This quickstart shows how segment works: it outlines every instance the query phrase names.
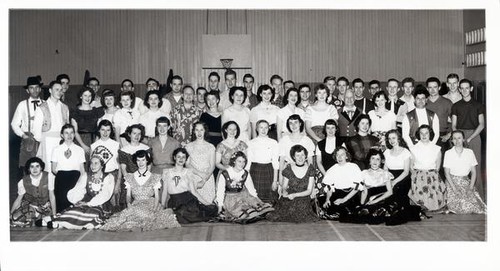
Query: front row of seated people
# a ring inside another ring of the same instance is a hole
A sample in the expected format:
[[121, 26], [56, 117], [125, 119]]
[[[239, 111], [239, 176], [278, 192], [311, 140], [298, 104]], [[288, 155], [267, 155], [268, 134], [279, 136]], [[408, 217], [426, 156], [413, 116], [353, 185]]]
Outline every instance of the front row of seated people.
[[[387, 132], [384, 152], [378, 147], [365, 148], [366, 160], [351, 160], [351, 154], [347, 149], [357, 142], [347, 141], [347, 147], [336, 145], [332, 155], [318, 149], [316, 162], [322, 166], [315, 166], [311, 149], [305, 136], [298, 116], [291, 116], [287, 122], [290, 140], [287, 154], [283, 150], [286, 140], [275, 146], [267, 136], [268, 126], [265, 121], [257, 124], [258, 144], [247, 144], [238, 140], [239, 128], [236, 122], [228, 122], [223, 129], [224, 139], [216, 149], [206, 141], [206, 124], [194, 123], [192, 141], [183, 148], [176, 145], [170, 158], [174, 166], [159, 168], [154, 166], [154, 150], [143, 144], [144, 130], [141, 124], [130, 126], [125, 134], [129, 144], [120, 150], [120, 170], [106, 159], [110, 151], [94, 152], [88, 163], [88, 171], [84, 169], [85, 157], [83, 149], [74, 143], [75, 131], [71, 124], [64, 125], [61, 130], [61, 144], [54, 149], [52, 157], [52, 174], [44, 171], [45, 163], [35, 156], [25, 163], [26, 175], [18, 184], [18, 196], [11, 209], [11, 225], [16, 226], [48, 226], [54, 228], [85, 229], [98, 228], [111, 231], [134, 230], [152, 230], [178, 227], [182, 224], [205, 221], [219, 221], [247, 223], [266, 218], [272, 221], [301, 222], [313, 222], [322, 218], [354, 223], [384, 223], [391, 225], [420, 220], [424, 211], [443, 211], [457, 213], [485, 213], [486, 207], [474, 188], [477, 163], [471, 150], [464, 147], [464, 133], [458, 130], [452, 133], [453, 147], [446, 151], [443, 164], [446, 180], [441, 179], [438, 172], [441, 165], [441, 150], [430, 141], [435, 136], [430, 125], [421, 125], [416, 134], [419, 143], [407, 149], [399, 132], [395, 129]], [[265, 151], [279, 153], [280, 162], [263, 157], [266, 174], [250, 174], [261, 164], [249, 161], [248, 157], [262, 156]], [[104, 121], [99, 124], [100, 140], [109, 139], [112, 124]], [[324, 129], [326, 140], [334, 137], [336, 126], [335, 121], [327, 120]], [[364, 139], [364, 118], [360, 117], [358, 127], [360, 148]], [[125, 201], [122, 210], [115, 209], [121, 197]], [[158, 133], [166, 133], [165, 129], [157, 122]], [[273, 168], [281, 168], [278, 177]], [[232, 152], [220, 151], [219, 146]], [[260, 195], [265, 195], [265, 200], [260, 199]], [[219, 173], [213, 174], [216, 167]]]

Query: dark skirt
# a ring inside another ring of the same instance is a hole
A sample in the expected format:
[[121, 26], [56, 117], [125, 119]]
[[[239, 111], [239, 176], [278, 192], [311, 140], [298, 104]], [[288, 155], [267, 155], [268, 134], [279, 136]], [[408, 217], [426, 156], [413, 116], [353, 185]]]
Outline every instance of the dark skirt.
[[250, 174], [252, 178], [258, 197], [263, 201], [269, 203], [273, 203], [276, 199], [276, 193], [271, 189], [272, 187], [273, 178], [274, 174], [274, 170], [271, 163], [267, 164], [252, 163], [250, 167]]
[[351, 199], [344, 203], [339, 205], [335, 205], [334, 202], [336, 199], [340, 199], [345, 197], [351, 192], [353, 188], [343, 190], [341, 189], [335, 189], [330, 199], [330, 205], [328, 208], [324, 208], [323, 206], [326, 200], [326, 194], [321, 195], [317, 197], [317, 211], [321, 218], [325, 219], [336, 220], [340, 220], [341, 217], [345, 217], [355, 212], [355, 211], [360, 204], [360, 192], [356, 193]]
[[184, 224], [207, 221], [217, 216], [218, 212], [218, 207], [215, 205], [205, 205], [199, 202], [197, 198], [188, 191], [178, 194], [171, 194], [167, 204], [168, 208], [172, 208], [176, 216], [179, 223]]
[[56, 213], [60, 213], [64, 210], [73, 204], [68, 200], [67, 195], [68, 191], [72, 189], [77, 183], [80, 176], [80, 171], [72, 170], [74, 171], [59, 171], [55, 177], [54, 186], [54, 191], [56, 202]]
[[[395, 202], [402, 206], [408, 206], [410, 203], [409, 196], [408, 198], [408, 193], [411, 187], [411, 178], [409, 173], [405, 178], [393, 186], [393, 193], [392, 197]], [[403, 172], [403, 170], [389, 170], [389, 172], [395, 177], [393, 178], [398, 178]]]
[[271, 221], [289, 222], [298, 223], [303, 223], [319, 221], [320, 219], [313, 210], [310, 197], [301, 197], [291, 200], [287, 198], [280, 198], [276, 203], [274, 207], [275, 211], [269, 214], [266, 218]]

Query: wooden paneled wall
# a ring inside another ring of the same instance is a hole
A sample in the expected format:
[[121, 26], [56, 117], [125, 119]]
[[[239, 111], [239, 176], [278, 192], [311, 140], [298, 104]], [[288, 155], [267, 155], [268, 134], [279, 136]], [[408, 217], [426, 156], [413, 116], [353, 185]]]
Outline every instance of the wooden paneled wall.
[[[430, 75], [442, 78], [453, 71], [463, 77], [463, 11], [459, 10], [357, 10], [200, 10], [120, 10], [114, 11], [92, 10], [11, 10], [10, 15], [10, 85], [24, 85], [27, 76], [41, 74], [46, 84], [59, 73], [69, 73], [73, 84], [81, 84], [85, 68], [105, 84], [118, 84], [125, 78], [129, 78], [138, 84], [143, 84], [148, 77], [154, 77], [164, 84], [169, 69], [182, 76], [186, 82], [195, 86], [206, 84], [208, 72], [201, 69], [201, 34], [252, 34], [253, 67], [251, 71], [255, 76], [257, 84], [267, 83], [272, 74], [281, 74], [283, 78], [301, 82], [320, 82], [325, 75], [346, 76], [351, 79], [358, 77], [370, 80], [375, 78], [384, 81], [391, 77], [402, 78], [410, 75], [420, 82]], [[238, 73], [240, 83], [243, 74]]]

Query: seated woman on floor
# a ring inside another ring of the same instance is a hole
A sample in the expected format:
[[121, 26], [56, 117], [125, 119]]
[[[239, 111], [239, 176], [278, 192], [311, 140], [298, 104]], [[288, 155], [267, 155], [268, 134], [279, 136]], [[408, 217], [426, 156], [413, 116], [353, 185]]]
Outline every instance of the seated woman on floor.
[[294, 162], [288, 165], [283, 171], [283, 182], [281, 196], [274, 207], [275, 211], [267, 216], [267, 219], [273, 221], [296, 222], [294, 223], [309, 222], [313, 222], [319, 220], [319, 219], [313, 211], [311, 204], [311, 200], [310, 196], [313, 190], [315, 170], [313, 166], [307, 163], [308, 151], [301, 145], [294, 145], [290, 151], [290, 156]]
[[251, 177], [249, 173], [245, 168], [247, 161], [246, 155], [243, 152], [239, 151], [232, 155], [229, 163], [230, 167], [222, 171], [219, 177], [217, 185], [216, 200], [218, 204], [218, 210], [221, 215], [222, 220], [230, 222], [235, 222], [244, 224], [261, 219], [267, 212], [274, 210], [269, 203], [265, 203], [259, 199]]
[[68, 192], [68, 198], [74, 205], [63, 212], [60, 216], [56, 217], [52, 223], [52, 227], [56, 228], [79, 229], [91, 229], [98, 228], [104, 224], [104, 220], [109, 216], [111, 208], [110, 199], [113, 193], [115, 183], [113, 174], [105, 174], [105, 163], [103, 159], [98, 156], [92, 156], [90, 160], [90, 172], [86, 174], [86, 178], [81, 178], [74, 188]]
[[176, 165], [172, 168], [164, 169], [162, 178], [163, 182], [163, 189], [161, 205], [164, 207], [172, 208], [177, 217], [179, 223], [183, 224], [206, 221], [216, 217], [218, 212], [217, 206], [212, 202], [207, 201], [200, 194], [196, 186], [198, 182], [202, 181], [200, 177], [194, 174], [193, 169], [184, 167], [189, 156], [187, 150], [183, 148], [176, 148], [173, 153], [173, 159]]
[[361, 171], [357, 164], [350, 162], [351, 158], [349, 153], [346, 148], [340, 147], [335, 150], [333, 154], [337, 163], [328, 170], [320, 184], [322, 188], [320, 189], [318, 198], [319, 214], [321, 218], [335, 220], [348, 216], [354, 212], [360, 201], [360, 193], [358, 193], [363, 179]]
[[109, 231], [129, 231], [138, 230], [146, 231], [160, 229], [179, 227], [180, 226], [172, 209], [162, 209], [160, 203], [159, 190], [161, 186], [161, 175], [150, 172], [149, 167], [152, 161], [150, 153], [145, 150], [140, 150], [133, 154], [133, 160], [137, 166], [137, 170], [132, 174], [128, 174], [124, 175], [125, 183], [127, 208], [109, 218], [106, 223], [101, 229]]
[[17, 226], [26, 227], [35, 225], [40, 226], [44, 220], [44, 225], [51, 220], [50, 217], [55, 214], [55, 198], [53, 188], [53, 183], [49, 186], [48, 173], [44, 171], [45, 164], [39, 157], [32, 157], [26, 161], [25, 167], [26, 175], [18, 183], [18, 196], [14, 202], [11, 209], [11, 226]]

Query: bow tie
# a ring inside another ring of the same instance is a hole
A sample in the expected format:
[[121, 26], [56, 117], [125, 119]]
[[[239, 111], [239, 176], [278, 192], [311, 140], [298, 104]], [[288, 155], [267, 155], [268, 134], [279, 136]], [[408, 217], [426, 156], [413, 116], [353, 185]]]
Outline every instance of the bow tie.
[[36, 109], [38, 105], [42, 102], [39, 100], [34, 100], [30, 102], [33, 103], [34, 109]]
[[140, 173], [138, 170], [139, 176], [140, 177], [146, 177], [146, 173], [148, 172], [147, 169], [144, 173]]

